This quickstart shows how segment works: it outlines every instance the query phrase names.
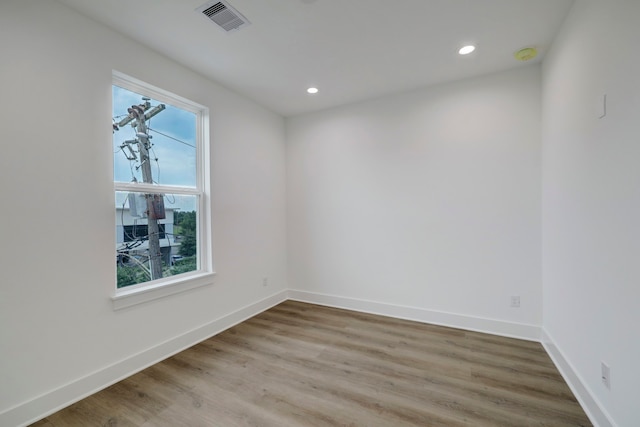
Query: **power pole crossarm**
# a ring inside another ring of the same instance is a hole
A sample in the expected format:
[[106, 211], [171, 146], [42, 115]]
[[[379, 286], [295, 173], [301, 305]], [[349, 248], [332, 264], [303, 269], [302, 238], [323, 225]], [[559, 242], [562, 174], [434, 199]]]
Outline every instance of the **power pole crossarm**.
[[[151, 111], [145, 112], [150, 108], [150, 104], [148, 103], [132, 106], [129, 110], [129, 114], [116, 124], [117, 127], [120, 128], [137, 119], [144, 112], [144, 121], [149, 120], [149, 119], [165, 109], [165, 104], [160, 104], [150, 110]], [[133, 127], [137, 127], [138, 123], [134, 122], [132, 125]]]

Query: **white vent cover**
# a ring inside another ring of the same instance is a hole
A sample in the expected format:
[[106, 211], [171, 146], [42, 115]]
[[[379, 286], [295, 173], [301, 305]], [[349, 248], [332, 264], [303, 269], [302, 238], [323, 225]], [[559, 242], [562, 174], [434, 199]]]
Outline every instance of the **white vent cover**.
[[250, 24], [250, 22], [241, 14], [225, 1], [215, 1], [215, 0], [206, 3], [196, 9], [196, 12], [200, 13], [207, 18], [212, 21], [227, 32], [235, 31]]

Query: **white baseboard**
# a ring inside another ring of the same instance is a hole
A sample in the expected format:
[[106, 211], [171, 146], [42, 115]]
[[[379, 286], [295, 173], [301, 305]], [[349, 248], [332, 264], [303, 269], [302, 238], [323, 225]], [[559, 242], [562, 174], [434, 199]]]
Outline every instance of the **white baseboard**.
[[577, 399], [591, 421], [597, 427], [618, 427], [612, 418], [596, 398], [584, 381], [566, 357], [546, 330], [542, 328], [541, 342], [550, 357]]
[[295, 290], [289, 290], [289, 299], [299, 301], [369, 313], [415, 321], [451, 327], [532, 341], [540, 342], [540, 326], [524, 324], [444, 312], [429, 310], [421, 308], [395, 305], [384, 303], [317, 293]]
[[289, 292], [284, 290], [262, 300], [244, 307], [209, 323], [106, 367], [95, 372], [0, 413], [0, 426], [23, 426], [34, 422], [117, 382], [127, 377], [225, 330], [278, 304], [286, 300]]
[[451, 327], [509, 337], [541, 342], [590, 419], [598, 427], [617, 427], [607, 412], [594, 396], [547, 332], [538, 326], [436, 311], [351, 298], [296, 290], [284, 290], [262, 300], [239, 309], [214, 321], [127, 358], [0, 413], [0, 426], [25, 426], [111, 385], [139, 371], [219, 333], [288, 299], [339, 308]]

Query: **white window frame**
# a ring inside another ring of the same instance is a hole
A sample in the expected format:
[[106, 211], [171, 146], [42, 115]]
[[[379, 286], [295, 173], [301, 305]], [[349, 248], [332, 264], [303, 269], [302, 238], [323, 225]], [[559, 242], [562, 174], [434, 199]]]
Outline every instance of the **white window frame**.
[[113, 176], [114, 192], [132, 192], [193, 195], [197, 196], [197, 270], [120, 288], [116, 287], [115, 276], [113, 282], [115, 292], [111, 298], [115, 310], [146, 302], [206, 285], [212, 284], [215, 273], [213, 269], [211, 234], [210, 183], [209, 108], [114, 70], [112, 78], [112, 84], [196, 114], [197, 135], [196, 140], [196, 187], [192, 189], [184, 187], [143, 183], [132, 183], [116, 182]]

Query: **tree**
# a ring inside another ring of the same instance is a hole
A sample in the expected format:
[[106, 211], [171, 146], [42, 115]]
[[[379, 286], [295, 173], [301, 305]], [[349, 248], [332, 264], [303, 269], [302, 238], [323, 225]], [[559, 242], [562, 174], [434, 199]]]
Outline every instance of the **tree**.
[[185, 212], [176, 212], [174, 222], [177, 227], [176, 234], [180, 237], [181, 245], [179, 250], [179, 254], [185, 257], [190, 257], [196, 255], [197, 247], [196, 230], [197, 232], [196, 211], [189, 211]]
[[181, 245], [179, 250], [179, 254], [183, 256], [188, 257], [196, 255], [197, 249], [197, 242], [195, 232], [190, 231], [183, 234], [183, 237], [181, 241]]

